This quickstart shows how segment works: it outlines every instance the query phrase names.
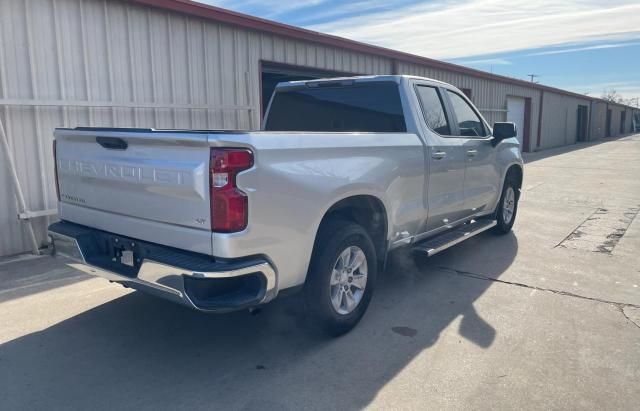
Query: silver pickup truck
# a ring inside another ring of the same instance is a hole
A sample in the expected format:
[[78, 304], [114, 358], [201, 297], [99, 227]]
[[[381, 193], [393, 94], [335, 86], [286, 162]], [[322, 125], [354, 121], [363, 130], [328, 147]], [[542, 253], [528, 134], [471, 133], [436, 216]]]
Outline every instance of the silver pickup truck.
[[269, 104], [262, 131], [196, 131], [94, 128], [56, 129], [55, 134], [56, 176], [60, 221], [48, 227], [54, 253], [75, 259], [80, 270], [204, 311], [221, 312], [263, 305], [282, 293], [301, 289], [312, 322], [333, 336], [349, 331], [361, 319], [372, 297], [378, 272], [383, 269], [389, 252], [399, 247], [411, 247], [416, 254], [429, 256], [486, 230], [507, 234], [514, 222], [523, 175], [523, 166], [514, 123], [495, 123], [492, 129], [460, 90], [442, 82], [418, 77], [385, 75], [282, 83], [278, 86]]

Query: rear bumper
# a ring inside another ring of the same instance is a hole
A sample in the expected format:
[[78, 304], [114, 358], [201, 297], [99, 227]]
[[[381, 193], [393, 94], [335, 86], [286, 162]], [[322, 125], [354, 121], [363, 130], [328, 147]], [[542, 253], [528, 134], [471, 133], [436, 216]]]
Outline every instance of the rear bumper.
[[[198, 310], [212, 312], [225, 312], [258, 305], [272, 300], [278, 292], [276, 271], [266, 258], [257, 257], [229, 260], [220, 260], [206, 255], [189, 252], [122, 236], [65, 221], [49, 225], [48, 231], [54, 254], [67, 257], [75, 261], [71, 266], [89, 274], [101, 277], [187, 306]], [[133, 256], [129, 265], [122, 264], [120, 255], [124, 252]]]

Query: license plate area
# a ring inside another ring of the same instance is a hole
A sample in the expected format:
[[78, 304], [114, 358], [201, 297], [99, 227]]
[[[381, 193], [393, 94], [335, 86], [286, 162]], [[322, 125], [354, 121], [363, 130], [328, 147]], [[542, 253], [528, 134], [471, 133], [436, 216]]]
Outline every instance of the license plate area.
[[120, 263], [129, 267], [134, 267], [134, 256], [133, 251], [129, 250], [122, 250], [121, 253], [120, 259]]
[[136, 277], [142, 262], [142, 250], [140, 245], [134, 240], [123, 237], [113, 235], [109, 235], [107, 241], [107, 253], [112, 270], [121, 274], [131, 277]]

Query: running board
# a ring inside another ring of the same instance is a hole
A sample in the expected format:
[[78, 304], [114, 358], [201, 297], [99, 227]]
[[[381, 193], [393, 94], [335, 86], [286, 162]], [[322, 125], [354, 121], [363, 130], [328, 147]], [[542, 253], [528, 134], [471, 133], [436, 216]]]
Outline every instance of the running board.
[[429, 239], [416, 243], [412, 249], [412, 251], [420, 253], [425, 253], [430, 257], [448, 248], [487, 230], [497, 225], [496, 220], [473, 220], [469, 223], [467, 223]]

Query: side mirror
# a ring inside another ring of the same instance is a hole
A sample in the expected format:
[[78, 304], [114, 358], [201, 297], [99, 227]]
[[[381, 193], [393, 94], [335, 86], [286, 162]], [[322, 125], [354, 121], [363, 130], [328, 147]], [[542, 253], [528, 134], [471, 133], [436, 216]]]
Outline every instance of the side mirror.
[[517, 136], [517, 128], [515, 123], [509, 122], [495, 122], [493, 128], [494, 145], [505, 139], [511, 138]]

